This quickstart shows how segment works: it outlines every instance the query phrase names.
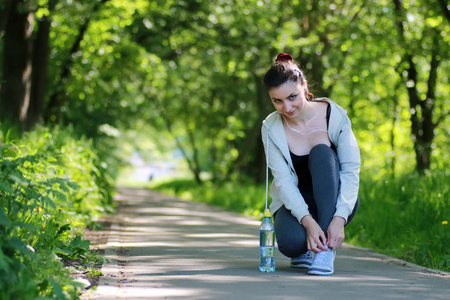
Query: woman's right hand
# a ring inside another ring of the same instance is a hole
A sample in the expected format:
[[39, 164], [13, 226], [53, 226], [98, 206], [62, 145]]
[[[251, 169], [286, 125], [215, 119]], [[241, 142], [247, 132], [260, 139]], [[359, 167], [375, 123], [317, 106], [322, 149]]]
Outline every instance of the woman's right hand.
[[301, 223], [306, 230], [307, 236], [307, 249], [316, 252], [320, 252], [323, 250], [328, 250], [326, 237], [324, 232], [315, 220], [309, 215], [302, 218]]

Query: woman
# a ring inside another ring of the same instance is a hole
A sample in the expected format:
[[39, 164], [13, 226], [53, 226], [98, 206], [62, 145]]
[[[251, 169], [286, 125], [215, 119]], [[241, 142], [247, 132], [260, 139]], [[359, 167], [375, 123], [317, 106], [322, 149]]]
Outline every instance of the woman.
[[274, 217], [275, 230], [279, 251], [291, 259], [291, 267], [307, 268], [309, 274], [320, 275], [330, 275], [334, 273], [334, 260], [337, 248], [341, 246], [344, 240], [344, 226], [350, 222], [357, 210], [359, 202], [358, 198], [360, 159], [359, 148], [345, 110], [328, 98], [316, 98], [309, 92], [306, 79], [290, 54], [281, 53], [265, 75], [264, 82], [276, 111], [270, 114], [263, 122], [262, 137], [266, 153], [266, 159], [274, 178], [271, 187], [270, 193], [272, 200], [270, 207], [271, 212]]

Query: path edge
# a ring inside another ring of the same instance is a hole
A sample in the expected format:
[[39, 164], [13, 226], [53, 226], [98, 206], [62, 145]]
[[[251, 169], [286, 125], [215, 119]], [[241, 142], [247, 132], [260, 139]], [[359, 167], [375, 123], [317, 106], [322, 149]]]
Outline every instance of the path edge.
[[343, 246], [348, 249], [353, 249], [368, 252], [368, 256], [378, 258], [383, 261], [393, 263], [401, 266], [408, 267], [412, 269], [426, 273], [430, 273], [450, 278], [450, 272], [434, 269], [422, 266], [409, 262], [380, 253], [370, 248], [367, 248], [346, 243], [344, 243]]

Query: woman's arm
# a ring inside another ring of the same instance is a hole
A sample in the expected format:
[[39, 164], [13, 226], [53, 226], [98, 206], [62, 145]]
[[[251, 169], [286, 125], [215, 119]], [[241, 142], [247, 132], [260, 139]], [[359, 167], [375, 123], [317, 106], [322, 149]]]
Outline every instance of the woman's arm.
[[262, 131], [262, 138], [267, 157], [266, 158], [274, 178], [271, 187], [270, 193], [273, 201], [281, 201], [287, 209], [291, 211], [292, 215], [297, 218], [299, 223], [303, 217], [309, 214], [308, 206], [306, 203], [297, 186], [296, 176], [293, 172], [281, 151], [275, 144], [268, 134], [268, 131], [263, 124]]
[[338, 138], [338, 145], [337, 150], [340, 166], [340, 189], [337, 201], [335, 217], [342, 217], [346, 222], [348, 217], [352, 212], [357, 200], [359, 187], [359, 177], [361, 161], [359, 147], [355, 136], [351, 128], [351, 123], [347, 116], [345, 116], [346, 119]]

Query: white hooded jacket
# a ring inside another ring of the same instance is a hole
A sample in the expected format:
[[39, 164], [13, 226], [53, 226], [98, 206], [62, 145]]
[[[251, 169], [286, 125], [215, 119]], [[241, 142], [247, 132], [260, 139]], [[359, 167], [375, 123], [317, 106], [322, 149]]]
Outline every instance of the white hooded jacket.
[[[262, 138], [266, 155], [266, 162], [271, 171], [274, 178], [271, 186], [270, 193], [272, 200], [270, 207], [272, 216], [283, 204], [300, 223], [303, 217], [310, 214], [306, 203], [298, 188], [298, 178], [293, 165], [280, 113], [276, 111], [268, 116], [263, 122], [262, 129]], [[355, 137], [351, 128], [351, 123], [344, 109], [328, 98], [319, 98], [312, 101], [324, 101], [329, 103], [331, 107], [331, 112], [329, 122], [328, 133], [330, 141], [336, 146], [340, 167], [340, 187], [336, 207], [336, 211], [334, 216], [340, 216], [346, 220], [352, 212], [358, 197], [359, 183], [359, 175], [361, 162], [359, 148]]]

